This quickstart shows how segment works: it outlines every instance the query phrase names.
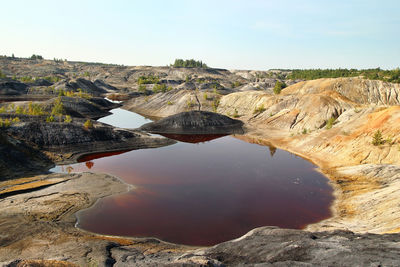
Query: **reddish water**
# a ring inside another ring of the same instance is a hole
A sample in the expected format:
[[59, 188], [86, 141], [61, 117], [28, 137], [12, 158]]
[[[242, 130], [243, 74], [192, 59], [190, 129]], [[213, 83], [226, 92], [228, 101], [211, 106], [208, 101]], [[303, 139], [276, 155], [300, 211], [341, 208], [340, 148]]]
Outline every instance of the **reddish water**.
[[311, 163], [285, 151], [272, 149], [267, 147], [249, 143], [227, 136], [202, 144], [179, 143], [166, 147], [132, 151], [121, 154], [96, 159], [96, 155], [86, 158], [87, 161], [69, 166], [75, 171], [89, 171], [110, 173], [120, 177], [127, 182], [138, 187], [128, 193], [102, 199], [93, 207], [78, 214], [79, 227], [97, 233], [141, 237], [155, 237], [171, 242], [192, 245], [210, 245], [236, 238], [257, 227], [272, 225], [287, 228], [301, 228], [308, 224], [319, 221], [330, 216], [329, 208], [332, 200], [332, 191], [325, 177], [316, 171]]

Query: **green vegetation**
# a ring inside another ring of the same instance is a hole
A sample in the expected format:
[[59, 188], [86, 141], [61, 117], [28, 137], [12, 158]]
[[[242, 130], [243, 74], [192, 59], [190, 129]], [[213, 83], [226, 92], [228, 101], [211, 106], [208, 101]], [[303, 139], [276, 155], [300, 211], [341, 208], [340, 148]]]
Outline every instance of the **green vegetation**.
[[380, 130], [377, 130], [374, 134], [373, 138], [372, 143], [374, 146], [378, 146], [384, 144], [384, 142], [385, 142], [383, 138], [382, 133]]
[[173, 65], [170, 66], [177, 67], [194, 68], [208, 68], [208, 66], [204, 63], [201, 61], [197, 61], [193, 59], [187, 60], [179, 59], [175, 59], [175, 61]]
[[336, 122], [336, 118], [332, 117], [326, 121], [325, 129], [326, 128], [327, 129], [331, 129], [335, 123]]
[[196, 81], [197, 83], [201, 84], [206, 82], [205, 78], [197, 78]]
[[302, 134], [304, 135], [308, 133], [308, 130], [305, 128], [303, 128]]
[[167, 105], [173, 105], [173, 104], [170, 100], [169, 102], [168, 100]]
[[[63, 94], [64, 95], [68, 97], [75, 97], [88, 99], [92, 97], [92, 95], [88, 93], [84, 92], [83, 92], [81, 88], [78, 88], [78, 92], [68, 91], [64, 93], [64, 91]], [[60, 94], [62, 90], [63, 91], [62, 89], [61, 88], [60, 92]], [[58, 95], [61, 96], [62, 96], [62, 95]]]
[[155, 84], [152, 89], [154, 93], [158, 93], [160, 92], [164, 93], [173, 89], [171, 86], [168, 86], [168, 87], [164, 84]]
[[203, 98], [206, 102], [208, 99], [208, 94], [206, 93], [203, 94]]
[[30, 115], [38, 116], [46, 114], [45, 113], [45, 112], [40, 104], [38, 104], [30, 102], [28, 105], [28, 110], [27, 114]]
[[0, 71], [0, 78], [6, 78], [6, 75], [2, 73], [1, 69]]
[[219, 99], [215, 99], [212, 104], [212, 108], [214, 112], [216, 112], [218, 107], [220, 103]]
[[55, 83], [59, 82], [61, 79], [60, 77], [56, 76], [45, 76], [47, 77], [42, 77], [42, 79], [44, 79], [50, 82]]
[[34, 82], [35, 80], [33, 77], [29, 76], [22, 76], [24, 77], [20, 77], [18, 80], [22, 82], [27, 83]]
[[279, 81], [277, 81], [273, 89], [274, 94], [280, 94], [281, 90], [285, 88], [286, 86], [287, 85], [283, 82]]
[[38, 60], [36, 59], [41, 60], [44, 58], [40, 55], [37, 55], [33, 54], [30, 58], [30, 59], [34, 60]]
[[5, 128], [9, 127], [13, 124], [20, 122], [20, 121], [19, 117], [16, 117], [12, 119], [7, 119], [7, 117], [4, 121], [1, 117], [0, 120], [0, 128]]
[[235, 81], [232, 85], [232, 88], [235, 88], [240, 86], [243, 84], [239, 81]]
[[54, 118], [53, 115], [51, 115], [46, 118], [46, 122], [54, 122]]
[[327, 78], [350, 77], [356, 77], [361, 76], [367, 79], [375, 80], [379, 80], [396, 83], [400, 83], [400, 69], [398, 68], [391, 70], [383, 70], [379, 68], [373, 69], [364, 69], [360, 70], [354, 69], [322, 69], [294, 70], [286, 77], [289, 79], [299, 79], [310, 80], [322, 78]]
[[140, 76], [137, 82], [139, 85], [146, 84], [158, 84], [159, 82], [159, 77], [151, 75], [147, 75], [149, 76]]
[[193, 105], [194, 107], [194, 102], [192, 100], [188, 100], [187, 103], [187, 107], [190, 109]]
[[93, 128], [93, 124], [91, 120], [89, 118], [84, 124], [84, 128], [86, 129], [90, 129]]
[[266, 110], [263, 104], [259, 106], [254, 109], [253, 114], [258, 114], [264, 112]]
[[51, 115], [59, 116], [63, 115], [64, 111], [64, 108], [61, 97], [60, 97], [54, 102], [53, 107], [51, 113]]
[[146, 85], [142, 84], [140, 86], [139, 84], [138, 91], [144, 93], [146, 92]]
[[66, 123], [71, 123], [72, 121], [72, 119], [70, 115], [66, 115], [64, 121]]
[[238, 110], [235, 108], [233, 115], [234, 118], [238, 118], [239, 117]]

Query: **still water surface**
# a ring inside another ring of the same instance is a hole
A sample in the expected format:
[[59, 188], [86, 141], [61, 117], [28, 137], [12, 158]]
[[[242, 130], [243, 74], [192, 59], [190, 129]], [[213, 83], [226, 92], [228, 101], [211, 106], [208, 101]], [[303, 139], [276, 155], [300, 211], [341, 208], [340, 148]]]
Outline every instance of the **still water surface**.
[[[210, 245], [236, 238], [257, 227], [270, 225], [288, 228], [300, 228], [330, 216], [329, 208], [332, 201], [332, 190], [324, 176], [315, 170], [313, 164], [286, 151], [248, 143], [231, 136], [227, 136], [200, 143], [193, 143], [193, 140], [200, 141], [207, 140], [199, 136], [182, 138], [177, 137], [183, 141], [170, 146], [153, 149], [147, 149], [116, 153], [109, 153], [85, 156], [79, 163], [68, 166], [58, 166], [53, 171], [64, 171], [68, 168], [74, 172], [88, 171], [109, 173], [118, 176], [128, 183], [135, 185], [135, 189], [127, 193], [102, 199], [91, 208], [78, 213], [78, 226], [89, 231], [106, 234], [141, 237], [155, 237], [171, 242], [192, 245]], [[133, 121], [142, 119], [140, 115], [113, 110], [115, 114], [100, 120], [116, 126], [136, 128], [147, 121]]]

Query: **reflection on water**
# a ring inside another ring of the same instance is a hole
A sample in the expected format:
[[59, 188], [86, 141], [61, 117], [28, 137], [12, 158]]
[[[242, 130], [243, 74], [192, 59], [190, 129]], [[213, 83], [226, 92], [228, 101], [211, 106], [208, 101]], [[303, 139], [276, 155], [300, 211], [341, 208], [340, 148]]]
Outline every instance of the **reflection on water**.
[[188, 143], [201, 143], [213, 140], [227, 135], [225, 134], [169, 134], [163, 133], [158, 135], [160, 135], [175, 140]]
[[[81, 159], [81, 163], [71, 165], [76, 172], [86, 171], [105, 172], [118, 176], [128, 183], [135, 185], [135, 190], [100, 200], [95, 206], [78, 214], [79, 227], [96, 233], [142, 237], [155, 237], [172, 242], [193, 245], [211, 245], [238, 237], [256, 227], [272, 225], [288, 228], [301, 228], [310, 223], [316, 222], [329, 216], [329, 209], [332, 199], [331, 190], [326, 178], [315, 170], [312, 164], [292, 154], [275, 148], [248, 143], [230, 136], [226, 136], [212, 141], [199, 144], [184, 143], [180, 142], [170, 146], [153, 149], [136, 150], [114, 155], [92, 155]], [[203, 141], [209, 137], [193, 137], [185, 136], [191, 140], [197, 139]]]

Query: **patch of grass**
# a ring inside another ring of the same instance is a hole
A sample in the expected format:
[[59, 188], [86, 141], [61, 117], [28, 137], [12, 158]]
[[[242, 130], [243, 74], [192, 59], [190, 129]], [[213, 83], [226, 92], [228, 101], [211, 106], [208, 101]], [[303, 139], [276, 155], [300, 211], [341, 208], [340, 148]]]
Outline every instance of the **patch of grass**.
[[335, 123], [336, 122], [336, 118], [332, 117], [330, 118], [326, 121], [326, 123], [325, 128], [327, 129], [331, 129]]
[[305, 128], [303, 128], [302, 134], [304, 135], [308, 133], [308, 130]]
[[89, 118], [84, 124], [84, 128], [86, 129], [90, 129], [93, 128], [93, 124], [91, 120]]
[[232, 88], [235, 88], [240, 86], [243, 84], [239, 81], [234, 81], [236, 82], [232, 83]]
[[54, 122], [55, 120], [53, 115], [51, 115], [46, 118], [46, 122]]
[[187, 102], [187, 106], [189, 109], [193, 107], [194, 106], [194, 102], [192, 100], [188, 100]]
[[264, 112], [266, 110], [263, 104], [259, 106], [254, 109], [253, 114], [258, 114]]
[[61, 97], [60, 97], [54, 102], [53, 107], [51, 113], [51, 115], [58, 116], [63, 115], [64, 111], [64, 108]]
[[84, 92], [83, 92], [81, 88], [78, 88], [78, 92], [68, 91], [63, 93], [63, 95], [67, 96], [68, 97], [74, 97], [88, 99], [92, 97], [92, 95], [88, 93]]
[[169, 102], [168, 100], [167, 105], [173, 105], [173, 104], [170, 100]]
[[141, 84], [140, 86], [139, 84], [138, 90], [139, 92], [144, 93], [146, 92], [146, 88], [147, 89], [145, 84]]
[[234, 118], [237, 118], [241, 116], [238, 114], [238, 110], [235, 108], [233, 115]]
[[206, 102], [208, 100], [208, 96], [207, 93], [205, 93], [203, 94], [203, 98]]
[[219, 99], [215, 99], [212, 104], [212, 108], [214, 112], [216, 112], [218, 107], [220, 103]]

